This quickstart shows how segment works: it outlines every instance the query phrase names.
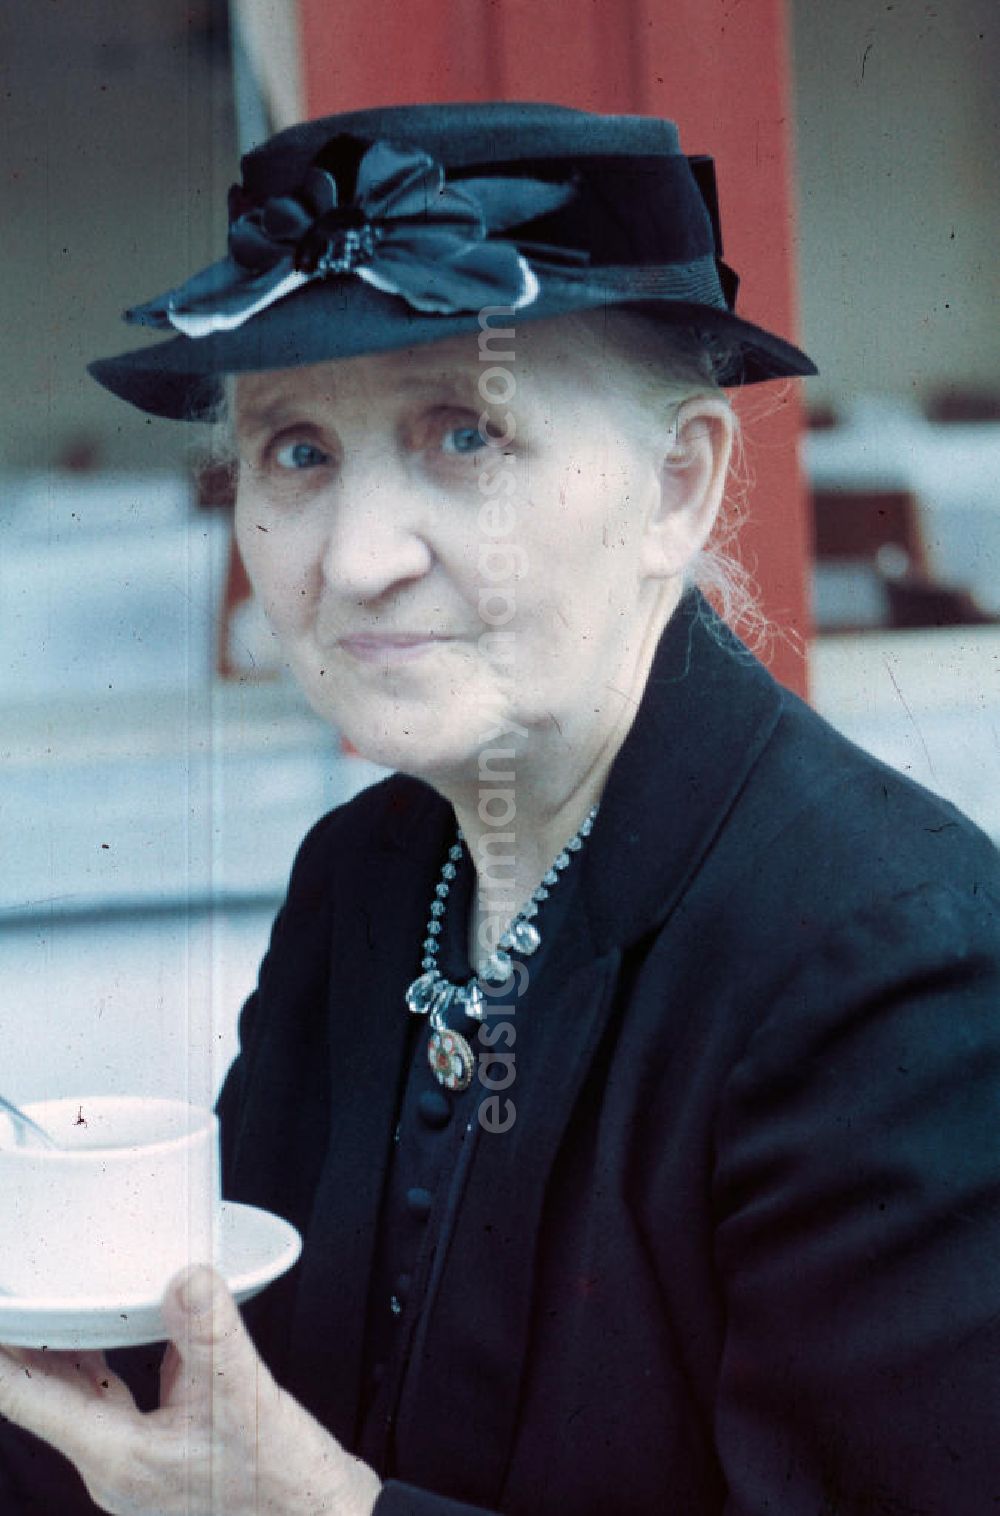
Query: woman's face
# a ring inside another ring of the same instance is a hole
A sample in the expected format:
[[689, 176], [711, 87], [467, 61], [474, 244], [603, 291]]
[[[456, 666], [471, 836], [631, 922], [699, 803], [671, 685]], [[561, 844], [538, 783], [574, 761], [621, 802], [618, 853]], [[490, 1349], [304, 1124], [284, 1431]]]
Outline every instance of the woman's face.
[[367, 758], [431, 779], [474, 775], [480, 750], [499, 743], [498, 730], [522, 753], [559, 741], [591, 748], [633, 687], [636, 661], [662, 593], [643, 559], [644, 520], [658, 497], [658, 464], [611, 372], [587, 370], [574, 352], [573, 335], [557, 321], [526, 325], [506, 340], [495, 331], [481, 350], [478, 334], [396, 352], [242, 377], [236, 386], [235, 417], [239, 467], [236, 532], [246, 565], [292, 668], [314, 706]]

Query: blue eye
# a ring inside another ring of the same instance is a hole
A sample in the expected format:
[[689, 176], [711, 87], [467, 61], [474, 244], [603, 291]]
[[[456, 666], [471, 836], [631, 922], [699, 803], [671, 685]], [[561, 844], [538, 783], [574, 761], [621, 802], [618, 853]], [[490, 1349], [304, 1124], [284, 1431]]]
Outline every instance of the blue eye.
[[280, 468], [296, 471], [320, 467], [329, 461], [329, 455], [316, 445], [302, 440], [293, 440], [285, 443], [275, 450], [274, 458]]
[[[488, 446], [488, 439], [484, 437], [479, 427], [467, 425], [449, 429], [445, 434], [445, 451], [457, 456], [467, 456], [475, 454], [483, 448]], [[454, 442], [454, 446], [448, 446], [450, 442]]]

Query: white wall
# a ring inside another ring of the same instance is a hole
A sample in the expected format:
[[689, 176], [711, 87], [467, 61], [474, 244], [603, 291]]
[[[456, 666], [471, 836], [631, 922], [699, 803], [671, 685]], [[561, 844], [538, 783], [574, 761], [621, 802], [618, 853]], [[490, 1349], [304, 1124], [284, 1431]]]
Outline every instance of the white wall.
[[1000, 387], [1000, 348], [996, 336], [1000, 286], [1000, 198], [997, 194], [997, 165], [1000, 160], [1000, 37], [995, 0], [895, 0], [789, 0], [793, 26], [803, 344], [820, 365], [822, 377], [809, 383], [810, 400], [838, 402], [862, 390], [888, 392], [922, 401], [931, 390], [951, 383]]
[[225, 233], [225, 191], [234, 174], [235, 154], [228, 55], [224, 36], [212, 51], [208, 28], [219, 7], [208, 0], [79, 0], [57, 6], [42, 0], [16, 0], [0, 7], [0, 126], [4, 155], [0, 208], [3, 242], [0, 318], [4, 339], [0, 362], [0, 468], [43, 469], [78, 437], [95, 439], [106, 467], [163, 465], [180, 458], [194, 428], [150, 420], [108, 396], [84, 372], [88, 360], [140, 345], [144, 334], [124, 326], [119, 317], [124, 306], [160, 292], [222, 252]]

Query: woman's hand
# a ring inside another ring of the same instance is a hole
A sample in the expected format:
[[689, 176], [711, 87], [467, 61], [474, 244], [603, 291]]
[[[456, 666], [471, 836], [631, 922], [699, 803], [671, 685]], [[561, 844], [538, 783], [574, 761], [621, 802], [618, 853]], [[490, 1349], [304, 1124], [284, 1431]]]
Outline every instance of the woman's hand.
[[381, 1485], [373, 1470], [348, 1453], [276, 1383], [257, 1354], [224, 1282], [208, 1268], [195, 1268], [173, 1280], [164, 1299], [163, 1318], [171, 1339], [161, 1372], [160, 1407], [153, 1413], [141, 1414], [125, 1384], [108, 1370], [102, 1355], [0, 1349], [0, 1413], [50, 1443], [76, 1466], [93, 1501], [112, 1516], [349, 1516], [370, 1516]]

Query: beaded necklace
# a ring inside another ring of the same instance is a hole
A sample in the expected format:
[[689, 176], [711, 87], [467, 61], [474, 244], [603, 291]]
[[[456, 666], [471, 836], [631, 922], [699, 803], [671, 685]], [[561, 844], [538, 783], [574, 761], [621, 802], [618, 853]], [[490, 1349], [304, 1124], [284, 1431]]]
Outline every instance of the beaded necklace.
[[429, 1016], [428, 1062], [439, 1084], [456, 1093], [469, 1087], [476, 1062], [469, 1041], [446, 1020], [452, 1010], [462, 1012], [473, 1021], [482, 1022], [486, 1014], [486, 993], [482, 985], [504, 985], [512, 975], [513, 954], [526, 958], [537, 951], [542, 939], [535, 921], [539, 909], [591, 832], [599, 808], [595, 803], [579, 828], [556, 856], [525, 904], [511, 919], [485, 963], [466, 985], [456, 985], [443, 975], [436, 960], [451, 883], [455, 879], [464, 841], [461, 827], [449, 851], [432, 898], [423, 947], [422, 972], [407, 988], [404, 1000], [411, 1014]]

